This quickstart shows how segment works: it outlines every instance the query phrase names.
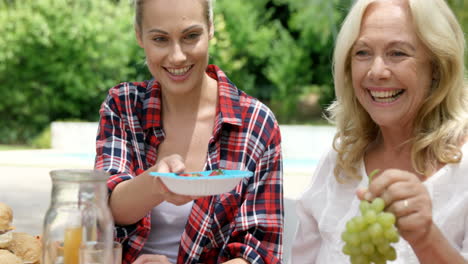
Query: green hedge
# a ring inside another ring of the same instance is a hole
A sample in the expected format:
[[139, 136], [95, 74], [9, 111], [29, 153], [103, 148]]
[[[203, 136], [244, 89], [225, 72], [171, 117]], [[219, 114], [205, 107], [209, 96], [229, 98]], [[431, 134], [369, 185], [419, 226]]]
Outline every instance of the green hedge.
[[126, 0], [119, 3], [104, 0], [24, 0], [12, 2], [5, 0], [0, 0], [0, 51], [0, 89], [3, 99], [0, 104], [0, 143], [29, 143], [33, 137], [55, 120], [75, 118], [92, 121], [97, 120], [99, 107], [106, 95], [108, 89], [122, 81], [139, 78], [137, 72], [143, 68], [144, 55], [135, 42], [131, 20], [133, 11]]

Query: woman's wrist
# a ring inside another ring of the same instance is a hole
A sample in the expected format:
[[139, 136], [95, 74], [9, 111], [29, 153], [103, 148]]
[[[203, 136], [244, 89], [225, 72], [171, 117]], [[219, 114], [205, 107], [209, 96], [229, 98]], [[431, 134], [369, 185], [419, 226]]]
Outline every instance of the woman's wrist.
[[438, 227], [433, 223], [430, 228], [426, 236], [418, 242], [411, 245], [421, 264], [422, 263], [432, 263], [436, 264], [440, 263], [465, 264], [467, 263], [460, 254], [448, 241]]
[[[109, 202], [116, 224], [123, 225], [128, 225], [133, 224], [138, 221], [143, 217], [155, 206], [161, 203], [164, 199], [162, 195], [155, 194], [153, 186], [154, 177], [150, 176], [149, 174], [144, 173], [130, 180], [122, 182], [116, 186], [110, 197]], [[133, 195], [137, 193], [140, 195]]]

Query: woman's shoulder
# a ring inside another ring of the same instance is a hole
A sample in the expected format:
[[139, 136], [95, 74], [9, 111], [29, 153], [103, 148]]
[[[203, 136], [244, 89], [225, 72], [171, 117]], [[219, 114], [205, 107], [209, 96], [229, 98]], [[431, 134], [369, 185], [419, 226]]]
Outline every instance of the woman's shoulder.
[[237, 118], [241, 118], [242, 122], [251, 121], [249, 122], [254, 122], [259, 119], [267, 121], [277, 125], [277, 120], [272, 110], [264, 103], [258, 99], [248, 94], [231, 81], [225, 73], [216, 65], [209, 65], [207, 72], [211, 77], [216, 78], [218, 84], [218, 88], [221, 111], [227, 116], [237, 116]]

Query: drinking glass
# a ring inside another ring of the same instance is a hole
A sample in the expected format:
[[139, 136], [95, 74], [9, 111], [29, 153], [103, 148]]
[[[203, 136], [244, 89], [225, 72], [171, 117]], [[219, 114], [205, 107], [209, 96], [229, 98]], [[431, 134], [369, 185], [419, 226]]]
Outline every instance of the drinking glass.
[[[103, 255], [104, 249], [104, 243], [100, 242], [86, 242], [80, 246], [80, 264], [107, 264], [103, 258], [104, 254]], [[122, 264], [122, 248], [121, 244], [117, 242], [113, 242], [113, 246], [112, 253], [113, 259], [112, 264]]]

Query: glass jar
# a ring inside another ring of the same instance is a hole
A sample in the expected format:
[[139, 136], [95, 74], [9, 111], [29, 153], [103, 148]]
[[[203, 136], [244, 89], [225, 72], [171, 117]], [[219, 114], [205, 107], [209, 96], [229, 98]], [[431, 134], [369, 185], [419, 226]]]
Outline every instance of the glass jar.
[[103, 171], [89, 170], [52, 170], [50, 174], [52, 181], [52, 189], [50, 206], [44, 218], [42, 242], [43, 246], [42, 264], [80, 264], [79, 257], [80, 246], [89, 242], [99, 242], [104, 245], [102, 263], [98, 264], [109, 264], [113, 263], [112, 257], [113, 241], [113, 219], [108, 204], [108, 192], [106, 182], [108, 178], [108, 174]]

